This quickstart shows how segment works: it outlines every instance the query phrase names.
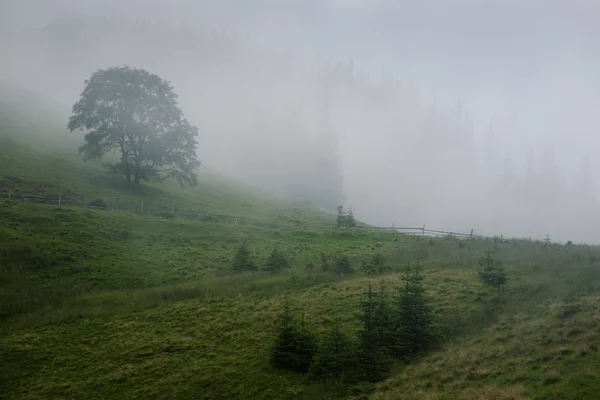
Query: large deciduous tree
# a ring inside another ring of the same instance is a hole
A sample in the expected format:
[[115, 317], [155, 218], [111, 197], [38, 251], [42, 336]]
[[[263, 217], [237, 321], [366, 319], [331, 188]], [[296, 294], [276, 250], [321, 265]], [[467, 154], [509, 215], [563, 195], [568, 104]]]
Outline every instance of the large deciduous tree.
[[109, 171], [124, 175], [128, 182], [138, 185], [142, 180], [160, 180], [175, 178], [181, 186], [198, 184], [195, 171], [200, 165], [196, 155], [196, 143], [197, 128], [191, 125], [184, 117], [178, 105], [177, 96], [169, 82], [143, 69], [121, 66], [96, 71], [86, 82], [79, 100], [73, 106], [73, 113], [68, 122], [69, 131], [86, 130], [85, 142], [79, 149], [85, 160], [101, 159], [109, 152], [120, 152], [121, 158], [119, 162], [108, 166]]

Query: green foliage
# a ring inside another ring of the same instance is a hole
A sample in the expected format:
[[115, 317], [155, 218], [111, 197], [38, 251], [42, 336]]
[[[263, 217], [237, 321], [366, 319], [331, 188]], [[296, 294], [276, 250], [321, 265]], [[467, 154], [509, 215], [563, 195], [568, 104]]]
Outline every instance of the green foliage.
[[505, 270], [500, 260], [494, 258], [492, 251], [488, 249], [485, 256], [479, 260], [480, 267], [478, 271], [478, 279], [488, 290], [488, 303], [489, 301], [489, 291], [493, 289], [497, 290], [498, 296], [498, 301], [500, 301], [501, 288], [508, 283], [508, 278]]
[[333, 271], [340, 274], [350, 274], [355, 272], [355, 271], [350, 261], [346, 255], [342, 255], [338, 257], [337, 257], [334, 263], [333, 267]]
[[327, 380], [334, 379], [339, 379], [343, 380], [349, 376], [355, 365], [355, 349], [353, 344], [348, 335], [344, 333], [339, 321], [335, 321], [331, 327], [321, 339], [314, 358], [310, 368], [310, 373], [319, 378]]
[[114, 67], [94, 72], [90, 79], [86, 81], [78, 102], [73, 105], [73, 113], [68, 122], [69, 131], [86, 130], [85, 142], [79, 149], [85, 160], [93, 160], [102, 159], [105, 154], [117, 151], [122, 155], [119, 163], [108, 165], [109, 172], [125, 176], [128, 182], [132, 182], [136, 185], [143, 180], [164, 180], [173, 177], [181, 186], [197, 184], [196, 170], [200, 164], [196, 157], [196, 143], [197, 129], [186, 120], [178, 106], [177, 97], [171, 85], [158, 76], [143, 69], [124, 67]]
[[93, 208], [100, 209], [107, 209], [108, 207], [108, 205], [106, 201], [101, 198], [96, 198], [88, 203], [88, 206]]
[[264, 270], [271, 272], [278, 272], [285, 269], [289, 269], [291, 266], [286, 254], [279, 250], [275, 247], [271, 252], [268, 257], [265, 263]]
[[406, 272], [402, 274], [401, 279], [402, 284], [397, 288], [398, 292], [396, 300], [396, 335], [395, 352], [397, 356], [404, 358], [412, 358], [423, 354], [435, 341], [435, 336], [433, 330], [433, 321], [432, 310], [422, 284], [424, 278], [422, 274], [422, 269], [418, 263], [413, 268], [409, 262]]
[[323, 271], [329, 271], [330, 267], [330, 264], [328, 259], [325, 253], [321, 252], [320, 255], [319, 259], [320, 263], [320, 266]]
[[560, 315], [562, 319], [568, 319], [579, 313], [585, 309], [585, 306], [580, 297], [572, 293], [571, 293], [566, 296], [562, 305], [560, 308]]
[[383, 274], [390, 271], [391, 267], [386, 264], [385, 257], [380, 253], [376, 253], [369, 262], [363, 260], [362, 268], [364, 272], [369, 275]]
[[338, 205], [337, 209], [336, 226], [339, 228], [344, 227], [351, 228], [356, 226], [356, 221], [353, 210], [351, 208], [347, 213], [344, 209], [342, 205]]
[[175, 218], [175, 214], [172, 211], [164, 210], [161, 214], [162, 217], [166, 219], [171, 219]]
[[249, 250], [247, 246], [246, 242], [242, 242], [235, 255], [232, 264], [232, 270], [236, 272], [253, 271], [257, 269], [256, 265], [253, 261]]
[[298, 372], [308, 372], [317, 348], [317, 341], [315, 336], [306, 328], [303, 315], [300, 327], [297, 327], [291, 311], [288, 298], [285, 298], [283, 305], [283, 309], [280, 316], [277, 337], [271, 351], [271, 363], [275, 368], [286, 369]]
[[385, 349], [386, 353], [386, 356], [392, 356], [396, 343], [396, 327], [397, 323], [386, 289], [384, 279], [381, 279], [378, 292], [375, 301], [375, 309], [374, 313], [375, 325], [375, 341], [380, 348]]
[[364, 274], [371, 276], [376, 274], [376, 270], [372, 263], [368, 261], [364, 260], [362, 262], [361, 268]]
[[[362, 381], [371, 382], [375, 382], [381, 380], [387, 372], [391, 364], [391, 359], [388, 354], [388, 350], [382, 342], [382, 321], [381, 308], [378, 303], [377, 294], [369, 283], [361, 301], [361, 309], [359, 315], [359, 319], [361, 326], [358, 335], [357, 363], [356, 370], [357, 378]], [[385, 301], [382, 297], [381, 302]]]

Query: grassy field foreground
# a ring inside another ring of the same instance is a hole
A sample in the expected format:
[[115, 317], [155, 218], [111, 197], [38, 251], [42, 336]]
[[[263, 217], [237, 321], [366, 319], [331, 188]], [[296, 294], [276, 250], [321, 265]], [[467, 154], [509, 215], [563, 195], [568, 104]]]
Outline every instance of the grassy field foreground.
[[[98, 165], [81, 163], [71, 149], [28, 135], [40, 122], [21, 127], [10, 113], [3, 113], [0, 125], [0, 297], [0, 399], [318, 399], [355, 398], [427, 400], [592, 400], [600, 397], [600, 372], [600, 251], [598, 247], [551, 244], [514, 240], [465, 240], [412, 236], [361, 229], [331, 229], [333, 216], [306, 205], [280, 199], [207, 171], [201, 174], [199, 187], [182, 190], [172, 184], [146, 185], [135, 191], [124, 186], [120, 178], [106, 175]], [[337, 320], [349, 335], [358, 329], [357, 314], [361, 297], [369, 282], [392, 288], [409, 261], [417, 260], [424, 266], [425, 286], [434, 308], [436, 326], [445, 332], [447, 339], [423, 358], [394, 365], [386, 380], [358, 393], [336, 382], [314, 382], [305, 375], [273, 369], [267, 362], [284, 296], [288, 298], [297, 314], [304, 311], [309, 328], [323, 334]], [[477, 280], [478, 261], [489, 251], [506, 266], [509, 279], [502, 305], [486, 305], [486, 293]], [[230, 267], [237, 248], [245, 242], [259, 268], [275, 247], [289, 257], [292, 267], [278, 273], [262, 271], [235, 273]], [[340, 274], [320, 268], [322, 254], [331, 259], [345, 254], [356, 272]], [[390, 267], [383, 275], [367, 276], [361, 269], [362, 262], [382, 253]], [[5, 199], [6, 192], [51, 199], [46, 202]], [[190, 218], [190, 214], [227, 215], [229, 219]], [[87, 207], [99, 198], [112, 206], [101, 209]], [[61, 207], [54, 200], [60, 192], [66, 197]], [[573, 312], [563, 317], [568, 303]], [[237, 217], [246, 223], [232, 223]]]
[[[434, 304], [438, 323], [450, 329], [452, 339], [426, 357], [407, 365], [398, 365], [387, 380], [377, 386], [372, 398], [448, 399], [593, 399], [599, 387], [596, 377], [600, 369], [598, 354], [600, 323], [596, 295], [600, 282], [598, 268], [600, 253], [594, 247], [549, 245], [525, 242], [460, 241], [450, 238], [433, 239], [361, 232], [278, 230], [257, 229], [235, 234], [216, 224], [157, 219], [97, 211], [71, 210], [66, 213], [94, 219], [101, 226], [110, 226], [111, 218], [122, 218], [139, 226], [131, 229], [131, 243], [117, 238], [112, 245], [129, 260], [112, 269], [98, 262], [95, 271], [61, 270], [65, 266], [47, 267], [20, 277], [21, 281], [7, 287], [17, 288], [32, 284], [55, 289], [64, 301], [31, 306], [4, 319], [0, 347], [2, 395], [7, 398], [191, 398], [214, 399], [247, 398], [342, 398], [350, 395], [337, 385], [311, 382], [304, 375], [271, 369], [267, 361], [283, 296], [288, 296], [295, 310], [304, 310], [309, 325], [317, 332], [324, 332], [335, 318], [341, 320], [348, 333], [355, 332], [357, 306], [369, 280], [377, 284], [382, 277], [370, 278], [358, 272], [348, 276], [305, 270], [304, 261], [315, 258], [321, 250], [354, 254], [356, 259], [379, 252], [385, 253], [393, 269], [382, 278], [391, 288], [408, 259], [424, 259], [426, 286]], [[232, 236], [245, 234], [256, 239], [249, 246], [258, 255], [277, 243], [294, 257], [294, 268], [281, 274], [257, 273], [237, 275], [227, 271], [227, 254], [233, 254], [235, 243], [220, 247]], [[490, 247], [507, 265], [510, 278], [504, 306], [486, 312], [484, 292], [476, 280], [476, 262]], [[149, 243], [145, 223], [176, 230], [184, 246], [178, 247], [164, 237]], [[586, 306], [571, 319], [560, 318], [565, 296], [575, 291]], [[204, 244], [208, 250], [200, 250], [176, 271], [159, 254], [171, 250], [173, 260]], [[29, 206], [28, 213], [35, 222], [36, 213], [61, 214], [54, 206]], [[194, 278], [191, 264], [223, 256], [221, 263], [205, 270], [199, 266]], [[20, 205], [6, 204], [2, 215], [19, 212]], [[88, 251], [100, 260], [106, 256], [96, 245]], [[68, 288], [87, 282], [92, 285], [72, 294]], [[155, 250], [145, 259], [136, 247]], [[15, 297], [3, 297], [3, 306], [11, 303]], [[127, 270], [137, 260], [136, 268]], [[162, 278], [173, 284], [160, 283]]]

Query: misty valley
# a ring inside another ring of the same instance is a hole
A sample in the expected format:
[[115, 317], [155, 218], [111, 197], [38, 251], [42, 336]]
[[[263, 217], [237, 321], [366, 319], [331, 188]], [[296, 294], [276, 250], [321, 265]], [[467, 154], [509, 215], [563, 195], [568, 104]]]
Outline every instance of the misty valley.
[[[198, 2], [61, 0], [52, 5], [39, 0], [9, 1], [0, 5], [0, 300], [0, 399], [238, 399], [593, 400], [600, 397], [600, 214], [593, 105], [600, 99], [600, 85], [586, 68], [597, 61], [587, 46], [588, 18], [599, 7], [578, 5], [519, 6], [510, 2], [400, 2], [347, 0], [256, 2], [232, 0]], [[564, 46], [573, 56], [558, 60], [552, 46]], [[529, 6], [538, 18], [524, 18]]]

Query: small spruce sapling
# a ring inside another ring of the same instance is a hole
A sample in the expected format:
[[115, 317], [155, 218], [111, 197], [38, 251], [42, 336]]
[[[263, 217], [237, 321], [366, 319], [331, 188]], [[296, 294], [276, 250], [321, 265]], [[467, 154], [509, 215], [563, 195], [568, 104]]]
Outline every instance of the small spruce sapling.
[[336, 259], [334, 266], [334, 271], [340, 274], [346, 274], [353, 273], [355, 272], [353, 267], [350, 261], [346, 255], [343, 255]]
[[290, 268], [290, 264], [286, 254], [276, 248], [274, 248], [268, 257], [265, 264], [264, 269], [266, 271], [274, 272], [278, 272], [284, 269]]
[[500, 260], [494, 258], [491, 250], [487, 250], [485, 255], [479, 262], [480, 266], [478, 273], [478, 279], [488, 290], [487, 304], [489, 304], [491, 290], [497, 290], [498, 296], [498, 301], [500, 301], [501, 289], [508, 283], [508, 278], [505, 270]]
[[316, 337], [307, 329], [303, 314], [299, 330], [296, 326], [288, 299], [286, 298], [283, 304], [283, 309], [279, 321], [279, 325], [277, 331], [277, 337], [271, 351], [271, 363], [275, 368], [287, 369], [299, 372], [307, 372], [310, 366], [316, 350]]
[[406, 358], [410, 358], [423, 354], [435, 341], [435, 335], [433, 331], [433, 320], [432, 311], [422, 283], [424, 279], [421, 268], [419, 264], [413, 267], [409, 263], [408, 268], [401, 278], [401, 284], [398, 288], [398, 296], [396, 300], [396, 319], [397, 323], [396, 330], [396, 342], [395, 349], [398, 356]]
[[352, 369], [355, 361], [355, 351], [354, 346], [349, 337], [343, 331], [339, 320], [336, 320], [326, 334], [322, 337], [310, 368], [311, 374], [324, 380], [335, 379], [344, 379]]
[[357, 379], [369, 382], [375, 382], [382, 379], [389, 368], [391, 364], [387, 349], [382, 345], [379, 339], [381, 333], [378, 327], [379, 319], [378, 312], [377, 295], [370, 282], [361, 302], [361, 311], [359, 315], [359, 319], [361, 323], [361, 327], [358, 333], [357, 366]]
[[325, 253], [321, 252], [320, 255], [320, 265], [323, 271], [327, 271], [331, 268], [330, 267], [329, 261]]
[[232, 265], [232, 269], [237, 272], [249, 271], [253, 271], [257, 269], [254, 263], [251, 258], [250, 252], [245, 242], [243, 242], [238, 249], [234, 257]]

